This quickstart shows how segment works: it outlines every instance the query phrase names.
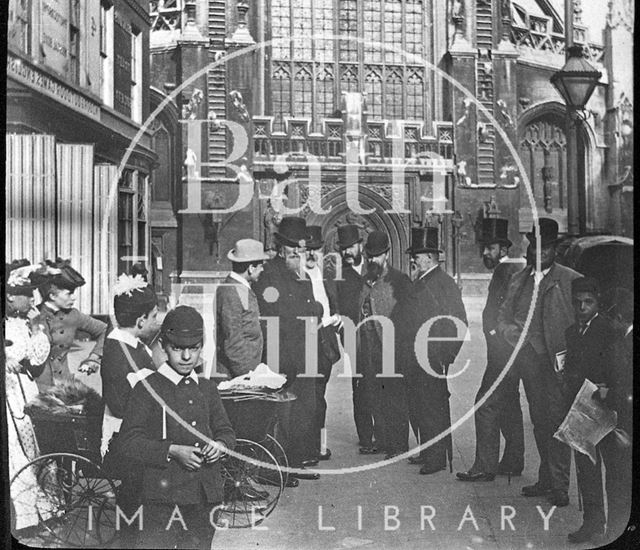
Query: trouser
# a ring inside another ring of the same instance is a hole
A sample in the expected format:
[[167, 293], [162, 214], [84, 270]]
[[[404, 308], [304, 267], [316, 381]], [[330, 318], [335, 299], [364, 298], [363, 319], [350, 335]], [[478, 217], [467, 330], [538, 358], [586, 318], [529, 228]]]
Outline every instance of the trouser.
[[[529, 406], [530, 417], [533, 425], [534, 438], [540, 459], [540, 463], [538, 471], [538, 484], [546, 488], [552, 489], [552, 483], [549, 465], [549, 447], [552, 436], [551, 425], [549, 414], [550, 397], [547, 392], [550, 385], [547, 381], [551, 367], [545, 357], [537, 354], [531, 345], [527, 344], [518, 355], [516, 362], [516, 372], [522, 381]], [[557, 475], [561, 474], [561, 463], [559, 460], [558, 465]], [[568, 470], [566, 474], [568, 488]]]
[[370, 399], [370, 395], [365, 389], [365, 383], [364, 378], [358, 378], [354, 377], [352, 380], [352, 391], [353, 407], [356, 430], [359, 440], [360, 446], [371, 446], [374, 440], [379, 440], [374, 424], [373, 407]]
[[313, 456], [313, 447], [309, 435], [311, 433], [316, 413], [316, 379], [312, 377], [295, 377], [288, 388], [297, 398], [278, 409], [278, 423], [277, 438], [285, 450], [290, 466], [296, 468], [301, 467], [303, 461]]
[[135, 548], [162, 549], [186, 549], [209, 550], [215, 533], [212, 511], [216, 505], [207, 503], [203, 493], [200, 504], [174, 504], [146, 503], [143, 509], [144, 527], [139, 533]]
[[310, 432], [308, 435], [309, 441], [308, 446], [312, 453], [306, 458], [316, 458], [321, 451], [322, 441], [322, 431], [325, 425], [327, 407], [326, 396], [326, 390], [332, 367], [328, 358], [321, 353], [318, 360], [318, 370], [320, 376], [314, 379], [315, 383], [315, 412]]
[[406, 393], [406, 385], [403, 377], [377, 377], [376, 382], [378, 387], [377, 394], [379, 395], [381, 412], [380, 416], [381, 446], [387, 453], [402, 453], [408, 451], [408, 436], [409, 432], [408, 407]]
[[632, 473], [633, 469], [632, 460], [632, 446], [622, 448], [616, 441], [614, 434], [608, 434], [599, 445], [603, 457], [606, 470], [607, 518], [607, 540], [612, 541], [620, 537], [628, 525], [630, 518], [632, 498]]
[[[524, 466], [524, 435], [522, 413], [520, 404], [519, 383], [519, 378], [510, 372], [503, 379], [493, 392], [489, 395], [483, 405], [477, 408], [475, 412], [476, 446], [475, 462], [471, 468], [473, 472], [497, 473], [499, 462], [500, 440], [500, 432], [504, 436], [505, 444], [502, 461], [506, 468], [513, 472], [520, 472]], [[488, 364], [475, 400], [477, 404], [485, 395], [501, 373], [504, 363], [495, 361]]]
[[[449, 393], [446, 379], [436, 378], [417, 368], [413, 368], [406, 373], [406, 377], [409, 417], [414, 434], [420, 445], [424, 444], [450, 427]], [[451, 447], [451, 434], [426, 447], [420, 451], [420, 457], [427, 468], [442, 468], [446, 467], [447, 454]]]
[[359, 440], [361, 446], [370, 446], [375, 438], [377, 446], [381, 449], [385, 449], [384, 435], [382, 427], [384, 422], [381, 401], [381, 386], [376, 377], [381, 370], [381, 352], [379, 339], [376, 332], [365, 327], [362, 331], [356, 359], [356, 372], [362, 375], [362, 377], [353, 379], [354, 414]]
[[554, 492], [567, 494], [569, 490], [571, 463], [571, 448], [553, 436], [564, 420], [578, 391], [570, 391], [566, 383], [562, 380], [561, 376], [553, 372], [546, 376], [546, 389], [548, 397], [548, 412], [550, 437], [549, 442], [549, 469], [551, 488]]

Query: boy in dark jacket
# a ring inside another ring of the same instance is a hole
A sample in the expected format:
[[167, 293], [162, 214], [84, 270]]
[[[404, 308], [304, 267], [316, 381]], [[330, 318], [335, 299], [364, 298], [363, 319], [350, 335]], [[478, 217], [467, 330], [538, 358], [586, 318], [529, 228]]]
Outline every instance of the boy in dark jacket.
[[159, 369], [134, 387], [127, 402], [120, 434], [119, 449], [123, 456], [143, 466], [141, 499], [144, 522], [138, 541], [138, 547], [147, 548], [167, 547], [172, 548], [209, 548], [214, 531], [215, 505], [223, 501], [223, 484], [218, 460], [235, 444], [235, 435], [215, 385], [212, 380], [198, 378], [194, 371], [203, 346], [203, 318], [194, 308], [180, 306], [166, 314], [161, 330], [161, 342], [168, 359]]

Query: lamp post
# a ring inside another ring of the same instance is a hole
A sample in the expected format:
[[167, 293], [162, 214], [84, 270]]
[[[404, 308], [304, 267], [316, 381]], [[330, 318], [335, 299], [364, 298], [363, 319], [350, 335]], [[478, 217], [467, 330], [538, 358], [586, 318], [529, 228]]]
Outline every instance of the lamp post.
[[584, 223], [580, 221], [577, 165], [578, 161], [577, 146], [577, 126], [579, 118], [578, 111], [583, 110], [594, 90], [602, 74], [591, 65], [583, 56], [583, 48], [572, 44], [572, 30], [567, 35], [567, 58], [565, 64], [560, 70], [553, 74], [550, 80], [565, 101], [567, 108], [567, 171], [568, 215], [568, 234], [573, 236], [579, 234], [583, 228]]

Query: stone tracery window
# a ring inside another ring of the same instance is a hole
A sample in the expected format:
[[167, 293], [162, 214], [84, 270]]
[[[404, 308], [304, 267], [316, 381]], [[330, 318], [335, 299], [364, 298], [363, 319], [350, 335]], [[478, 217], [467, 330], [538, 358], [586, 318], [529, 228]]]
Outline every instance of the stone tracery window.
[[[427, 52], [428, 3], [421, 0], [271, 0], [269, 11], [269, 30], [271, 40], [293, 37], [291, 41], [282, 40], [272, 46], [270, 60], [271, 89], [267, 104], [274, 119], [274, 130], [283, 132], [285, 118], [290, 116], [310, 118], [312, 131], [322, 131], [322, 120], [331, 116], [340, 107], [342, 92], [367, 92], [368, 119], [387, 120], [398, 119], [427, 121], [428, 69], [420, 59], [408, 59], [401, 51], [424, 56]], [[384, 50], [378, 45], [366, 44], [367, 41], [394, 46], [398, 51]], [[339, 40], [325, 39], [323, 35], [344, 37]], [[309, 38], [314, 35], [318, 36], [314, 41]]]

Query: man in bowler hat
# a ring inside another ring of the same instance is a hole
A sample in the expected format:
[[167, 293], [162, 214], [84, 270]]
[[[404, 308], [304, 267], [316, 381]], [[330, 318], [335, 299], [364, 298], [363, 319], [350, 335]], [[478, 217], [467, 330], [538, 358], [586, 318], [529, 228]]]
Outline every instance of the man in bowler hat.
[[[342, 279], [336, 280], [338, 309], [341, 316], [348, 318], [355, 326], [358, 322], [360, 314], [359, 303], [360, 294], [364, 283], [364, 276], [366, 272], [366, 263], [363, 253], [363, 240], [357, 226], [350, 223], [337, 227], [337, 246], [342, 257]], [[375, 445], [372, 405], [367, 398], [362, 377], [353, 376], [352, 381], [352, 396], [354, 417], [361, 454], [373, 454], [379, 451]], [[355, 358], [351, 358], [352, 368], [356, 365]]]
[[[314, 377], [300, 377], [306, 370], [306, 347], [308, 339], [306, 322], [302, 317], [315, 319], [319, 326], [323, 307], [315, 299], [310, 281], [302, 271], [306, 258], [307, 228], [305, 219], [297, 217], [284, 217], [274, 234], [277, 256], [265, 263], [263, 273], [254, 286], [261, 317], [278, 318], [279, 328], [278, 340], [279, 352], [277, 365], [270, 364], [268, 358], [269, 345], [276, 345], [269, 342], [266, 322], [263, 326], [264, 343], [263, 361], [287, 378], [285, 387], [296, 395], [296, 399], [280, 412], [276, 436], [284, 446], [291, 467], [299, 469], [304, 468], [303, 461], [308, 460], [309, 433], [315, 420], [316, 400], [316, 383]], [[319, 474], [315, 472], [290, 473], [289, 478], [294, 484], [296, 479], [319, 479]]]
[[549, 459], [549, 448], [553, 435], [551, 419], [556, 408], [562, 407], [563, 399], [556, 369], [557, 359], [556, 355], [566, 349], [565, 331], [574, 321], [571, 293], [571, 282], [580, 276], [576, 271], [555, 262], [558, 239], [558, 223], [551, 218], [539, 218], [539, 226], [541, 244], [540, 268], [538, 272], [535, 227], [526, 235], [529, 242], [527, 250], [527, 267], [512, 276], [505, 300], [499, 311], [497, 333], [509, 344], [509, 352], [512, 353], [523, 331], [536, 286], [538, 291], [529, 328], [513, 364], [514, 372], [522, 381], [527, 399], [537, 448], [540, 458], [537, 483], [522, 488], [523, 496], [545, 496], [553, 506], [567, 506], [569, 502], [568, 492], [569, 484], [570, 461], [561, 460], [551, 465]]
[[[386, 454], [385, 458], [389, 459], [408, 450], [408, 424], [406, 398], [404, 383], [398, 372], [399, 363], [395, 359], [395, 343], [384, 324], [377, 320], [366, 320], [373, 316], [385, 317], [393, 324], [399, 303], [406, 299], [410, 286], [410, 281], [407, 276], [389, 265], [390, 242], [387, 234], [380, 231], [372, 231], [368, 236], [364, 249], [368, 261], [359, 301], [359, 321], [361, 325], [356, 333], [357, 351], [356, 356], [357, 372], [362, 373], [365, 397], [371, 407], [378, 448]], [[383, 355], [391, 354], [394, 370], [389, 375], [384, 370]]]
[[[464, 336], [459, 334], [458, 328], [451, 319], [439, 319], [434, 322], [429, 332], [430, 338], [461, 338], [457, 341], [434, 342], [416, 342], [418, 331], [429, 321], [441, 316], [453, 316], [467, 326], [467, 318], [460, 291], [453, 279], [439, 267], [440, 248], [437, 227], [412, 228], [411, 245], [406, 252], [410, 254], [415, 274], [408, 300], [402, 304], [400, 322], [395, 324], [402, 329], [398, 340], [401, 360], [403, 366], [409, 401], [409, 417], [416, 438], [421, 445], [450, 427], [449, 392], [445, 375], [459, 352]], [[448, 454], [450, 465], [452, 458], [452, 439], [449, 435], [429, 447], [421, 450], [419, 457], [411, 458], [410, 463], [421, 464], [420, 474], [429, 475], [445, 469]], [[428, 371], [416, 355], [416, 349], [427, 349]]]
[[[519, 476], [524, 468], [524, 437], [518, 378], [509, 372], [481, 407], [475, 410], [476, 444], [475, 464], [467, 471], [456, 474], [459, 480], [466, 481], [492, 481], [496, 474]], [[483, 264], [493, 272], [488, 289], [487, 301], [482, 316], [484, 334], [487, 347], [487, 366], [476, 399], [476, 403], [485, 395], [501, 373], [509, 358], [509, 345], [496, 333], [498, 312], [506, 296], [509, 280], [514, 273], [522, 268], [519, 262], [509, 261], [508, 250], [512, 243], [508, 238], [508, 220], [497, 218], [483, 218], [481, 242], [483, 249]], [[505, 444], [502, 461], [498, 462], [500, 447], [500, 432], [504, 436]]]

